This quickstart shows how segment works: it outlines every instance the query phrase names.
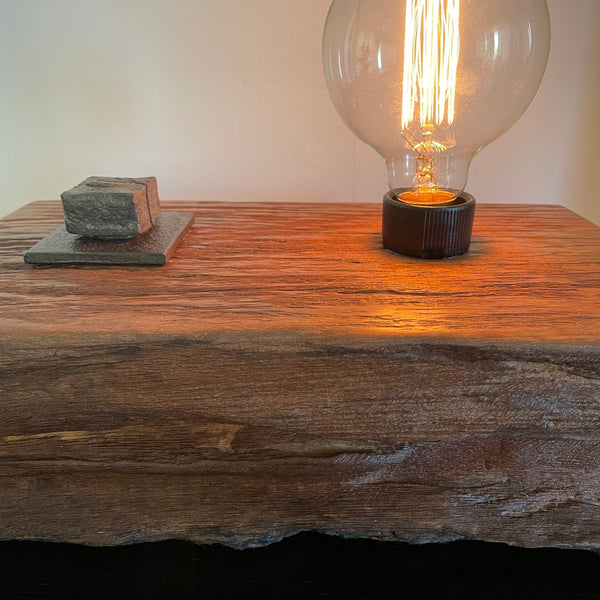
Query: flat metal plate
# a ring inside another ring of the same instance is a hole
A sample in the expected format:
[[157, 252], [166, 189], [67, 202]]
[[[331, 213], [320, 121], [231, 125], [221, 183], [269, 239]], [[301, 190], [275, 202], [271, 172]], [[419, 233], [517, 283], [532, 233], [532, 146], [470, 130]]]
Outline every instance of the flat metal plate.
[[163, 212], [158, 221], [148, 232], [126, 240], [104, 240], [70, 234], [66, 230], [64, 224], [58, 227], [24, 254], [25, 263], [43, 265], [82, 264], [132, 265], [165, 265], [181, 241], [193, 225], [194, 213]]

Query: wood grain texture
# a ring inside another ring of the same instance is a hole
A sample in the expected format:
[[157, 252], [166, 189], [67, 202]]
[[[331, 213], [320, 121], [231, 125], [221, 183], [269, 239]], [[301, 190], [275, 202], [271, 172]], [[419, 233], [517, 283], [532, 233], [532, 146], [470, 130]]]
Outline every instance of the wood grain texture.
[[395, 256], [381, 249], [379, 205], [348, 205], [342, 220], [339, 205], [164, 203], [165, 210], [194, 210], [197, 224], [166, 267], [36, 267], [24, 264], [21, 254], [61, 221], [60, 204], [35, 202], [0, 222], [0, 538], [59, 540], [104, 545], [174, 537], [243, 547], [267, 543], [304, 529], [348, 535], [422, 542], [469, 538], [531, 546], [600, 547], [600, 228], [557, 206], [478, 206], [470, 254], [447, 261], [421, 261]]

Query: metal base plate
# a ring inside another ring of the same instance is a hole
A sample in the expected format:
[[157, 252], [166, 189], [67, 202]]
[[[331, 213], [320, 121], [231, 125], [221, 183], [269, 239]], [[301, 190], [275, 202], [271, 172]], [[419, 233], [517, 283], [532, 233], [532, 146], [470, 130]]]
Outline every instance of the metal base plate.
[[192, 227], [194, 220], [194, 213], [162, 212], [158, 221], [148, 232], [126, 240], [104, 240], [71, 234], [67, 232], [64, 224], [58, 227], [24, 254], [25, 263], [43, 265], [82, 264], [130, 265], [165, 265], [181, 241]]

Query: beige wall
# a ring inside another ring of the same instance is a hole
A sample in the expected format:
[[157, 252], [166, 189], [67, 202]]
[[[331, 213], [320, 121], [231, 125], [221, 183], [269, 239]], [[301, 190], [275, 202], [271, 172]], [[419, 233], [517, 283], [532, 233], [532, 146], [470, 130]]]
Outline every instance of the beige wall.
[[[157, 175], [162, 199], [320, 201], [379, 201], [387, 185], [383, 162], [372, 150], [356, 141], [339, 120], [327, 97], [321, 72], [320, 39], [329, 0], [0, 0], [0, 216], [32, 200], [51, 199], [89, 175]], [[600, 225], [600, 192], [596, 191], [596, 176], [600, 171], [600, 0], [549, 0], [553, 29], [553, 44], [547, 76], [529, 111], [512, 130], [474, 159], [468, 189], [482, 202], [543, 202], [564, 204]]]

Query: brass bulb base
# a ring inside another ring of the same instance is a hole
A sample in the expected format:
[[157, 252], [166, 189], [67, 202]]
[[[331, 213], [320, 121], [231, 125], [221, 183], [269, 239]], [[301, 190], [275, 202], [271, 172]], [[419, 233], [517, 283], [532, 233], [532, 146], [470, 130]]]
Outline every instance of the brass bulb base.
[[397, 189], [385, 194], [383, 200], [382, 230], [384, 248], [405, 256], [426, 259], [441, 259], [461, 255], [468, 251], [470, 245], [475, 208], [475, 197], [463, 192], [452, 202], [440, 205], [424, 206], [405, 203], [398, 199], [402, 193], [409, 190]]

